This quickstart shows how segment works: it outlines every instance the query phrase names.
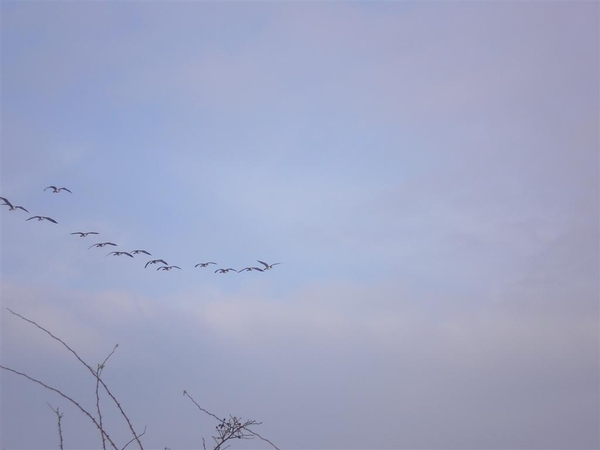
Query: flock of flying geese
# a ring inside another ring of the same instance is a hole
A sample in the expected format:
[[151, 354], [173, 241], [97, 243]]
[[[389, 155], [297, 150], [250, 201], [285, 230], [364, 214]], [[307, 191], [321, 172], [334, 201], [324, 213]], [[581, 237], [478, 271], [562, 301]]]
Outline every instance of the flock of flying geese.
[[[263, 272], [271, 269], [280, 263], [269, 264], [263, 261], [257, 260], [263, 267], [250, 266], [239, 270], [231, 268], [220, 268], [214, 271], [214, 273], [227, 273], [231, 271], [239, 273], [246, 271], [256, 271]], [[181, 267], [174, 265], [170, 265], [163, 259], [152, 259], [145, 264], [144, 269], [150, 265], [161, 264], [156, 270], [159, 271], [169, 271], [173, 269], [177, 269], [181, 270]], [[152, 256], [148, 251], [141, 249], [137, 249], [129, 252], [125, 251], [112, 251], [105, 256], [120, 256], [124, 255], [128, 257], [134, 258], [134, 255], [141, 254]], [[0, 197], [0, 201], [4, 202], [0, 206], [8, 206], [10, 211], [14, 211], [20, 209], [28, 213], [30, 212], [22, 206], [12, 204], [6, 197]], [[65, 187], [59, 187], [51, 185], [45, 188], [44, 191], [51, 189], [53, 193], [57, 194], [63, 191], [68, 192], [72, 194], [72, 191]], [[56, 220], [46, 216], [35, 215], [25, 220], [27, 221], [35, 219], [39, 221], [47, 221], [58, 224]], [[108, 246], [112, 246], [117, 247], [117, 244], [110, 242], [100, 242], [90, 246], [88, 249], [97, 248], [102, 248]], [[77, 235], [82, 238], [92, 235], [97, 235], [101, 233], [93, 231], [83, 232], [79, 231], [70, 233], [72, 235]], [[218, 265], [214, 262], [210, 261], [196, 264], [195, 267], [199, 267], [203, 268], [212, 265]]]

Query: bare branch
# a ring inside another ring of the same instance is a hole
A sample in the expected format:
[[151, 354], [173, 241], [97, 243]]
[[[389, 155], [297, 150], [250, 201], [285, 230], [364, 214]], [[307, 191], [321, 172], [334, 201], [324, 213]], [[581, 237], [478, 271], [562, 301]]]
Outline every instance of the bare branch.
[[[46, 333], [60, 343], [72, 353], [92, 374], [102, 386], [114, 403], [115, 403], [121, 414], [127, 423], [131, 432], [135, 438], [141, 450], [143, 450], [143, 446], [128, 417], [125, 413], [120, 404], [96, 371], [79, 356], [69, 345], [46, 329], [35, 322], [7, 308], [10, 313], [35, 326]], [[117, 347], [117, 345], [105, 360], [106, 362]], [[103, 429], [99, 425], [99, 429]]]
[[115, 450], [118, 450], [117, 446], [114, 443], [110, 438], [108, 434], [102, 429], [94, 417], [77, 402], [59, 390], [48, 385], [38, 380], [33, 378], [26, 374], [4, 366], [0, 365], [1, 369], [9, 371], [26, 378], [46, 388], [47, 389], [55, 392], [73, 404], [84, 413], [105, 436]]
[[[198, 409], [216, 419], [219, 423], [215, 428], [217, 432], [217, 436], [212, 436], [216, 444], [213, 450], [226, 450], [230, 445], [224, 446], [230, 439], [252, 439], [256, 437], [270, 444], [275, 450], [280, 450], [274, 444], [249, 428], [255, 425], [260, 425], [261, 423], [254, 420], [247, 420], [243, 421], [239, 417], [229, 415], [229, 419], [222, 419], [203, 408], [192, 398], [185, 389], [182, 394], [188, 397], [194, 403]], [[203, 437], [203, 449], [206, 450], [205, 441]]]

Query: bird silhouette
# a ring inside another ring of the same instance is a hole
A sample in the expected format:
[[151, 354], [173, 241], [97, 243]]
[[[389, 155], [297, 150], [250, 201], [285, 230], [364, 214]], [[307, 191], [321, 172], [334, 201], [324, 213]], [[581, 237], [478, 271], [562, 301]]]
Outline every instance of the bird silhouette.
[[235, 269], [231, 268], [224, 269], [222, 268], [220, 269], [218, 269], [214, 272], [217, 273], [226, 273], [230, 271], [234, 271], [238, 272]]
[[100, 234], [97, 232], [74, 232], [69, 234], [74, 235], [80, 235], [80, 237], [85, 237], [91, 234], [96, 234], [94, 235]]
[[202, 267], [206, 267], [210, 264], [217, 264], [214, 262], [206, 262], [204, 263], [199, 263], [194, 266], [197, 267], [199, 266]]
[[169, 271], [174, 268], [181, 269], [179, 266], [161, 266], [156, 269], [157, 271], [160, 270]]
[[148, 252], [144, 250], [132, 250], [134, 251], [129, 252], [133, 255], [141, 253], [151, 256], [152, 255]]
[[243, 269], [242, 269], [236, 272], [240, 273], [244, 271], [258, 271], [262, 272], [265, 270], [257, 267], [247, 267]]
[[257, 261], [265, 266], [263, 270], [269, 270], [273, 268], [273, 266], [280, 264], [282, 263], [280, 263], [266, 264], [268, 263], [258, 260]]
[[150, 265], [158, 263], [162, 263], [166, 266], [168, 266], [168, 263], [162, 259], [154, 259], [156, 260], [152, 260], [148, 261], [145, 265], [145, 267], [146, 269], [148, 265]]
[[68, 188], [64, 187], [59, 188], [55, 186], [52, 185], [47, 187], [43, 190], [45, 191], [48, 189], [52, 189], [53, 191], [51, 192], [55, 193], [59, 193], [64, 190], [70, 193], [72, 193]]
[[3, 197], [0, 197], [0, 200], [4, 201], [4, 205], [9, 206], [9, 210], [12, 211], [18, 209], [25, 210], [23, 211], [29, 212], [28, 210], [21, 206], [16, 206], [12, 204], [9, 200]]
[[97, 243], [89, 247], [88, 249], [95, 247], [101, 248], [106, 246], [109, 245], [113, 246], [117, 246], [118, 245], [111, 242], [104, 242], [102, 243]]
[[53, 219], [49, 217], [43, 216], [33, 216], [25, 220], [28, 221], [33, 219], [37, 219], [39, 221], [46, 220], [55, 223], [55, 224], [59, 223], [57, 222]]
[[113, 251], [106, 255], [106, 256], [113, 255], [115, 256], [126, 255], [132, 258], [133, 258], [133, 255], [127, 252], [123, 251]]

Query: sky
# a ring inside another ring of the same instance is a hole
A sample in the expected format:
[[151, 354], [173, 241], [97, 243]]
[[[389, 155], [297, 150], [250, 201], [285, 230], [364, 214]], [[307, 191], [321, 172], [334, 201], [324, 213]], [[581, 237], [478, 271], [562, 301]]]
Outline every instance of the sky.
[[[185, 388], [201, 406], [221, 417], [230, 414], [263, 422], [254, 429], [282, 449], [304, 450], [415, 449], [596, 449], [600, 447], [599, 181], [600, 119], [600, 5], [594, 2], [5, 2], [1, 4], [1, 110], [0, 195], [30, 212], [0, 207], [1, 364], [46, 382], [95, 411], [94, 379], [65, 348], [6, 309], [34, 320], [64, 340], [93, 368], [118, 344], [102, 375], [139, 432], [146, 449], [197, 449], [214, 434], [215, 423], [181, 394]], [[56, 394], [10, 372], [1, 371], [0, 448], [8, 450], [58, 449], [57, 419], [46, 403], [61, 409], [65, 449], [100, 449], [99, 433], [82, 413]], [[107, 429], [121, 447], [131, 438], [115, 407], [102, 397]], [[265, 272], [215, 273], [216, 268], [260, 266], [257, 260], [282, 263]], [[158, 271], [145, 263], [160, 258], [182, 270]], [[107, 256], [110, 251], [148, 250], [153, 256]], [[231, 448], [264, 449], [266, 443], [249, 439]], [[73, 193], [43, 191], [49, 185], [69, 188]], [[59, 223], [26, 219], [34, 215], [50, 216]], [[79, 230], [101, 233], [83, 238], [70, 234]], [[87, 248], [107, 240], [118, 247]], [[205, 268], [193, 266], [206, 260], [218, 263]]]

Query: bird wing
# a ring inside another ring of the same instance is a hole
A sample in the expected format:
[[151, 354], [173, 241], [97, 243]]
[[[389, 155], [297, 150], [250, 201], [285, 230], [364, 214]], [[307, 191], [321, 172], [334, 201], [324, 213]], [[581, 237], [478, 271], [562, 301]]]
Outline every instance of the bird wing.
[[97, 243], [95, 244], [94, 244], [87, 249], [90, 249], [94, 247], [99, 246], [99, 244]]
[[122, 252], [122, 254], [124, 254], [132, 258], [133, 258], [133, 255], [129, 254], [131, 253], [126, 252]]
[[27, 219], [25, 220], [27, 221], [40, 217], [38, 216], [33, 216]]
[[111, 242], [106, 242], [105, 245], [108, 245], [117, 246], [117, 245]]
[[43, 219], [45, 219], [54, 223], [56, 224], [59, 222], [57, 222], [53, 219], [49, 217], [43, 217]]
[[27, 212], [29, 212], [28, 210], [21, 206], [16, 206], [15, 209], [21, 209]]
[[173, 268], [177, 268], [181, 270], [182, 269], [178, 266], [170, 266]]
[[68, 188], [64, 187], [60, 188], [60, 190], [64, 190], [70, 193], [72, 193]]
[[147, 268], [148, 265], [152, 263], [153, 263], [153, 261], [149, 261], [145, 264], [145, 268]]
[[9, 205], [7, 206], [11, 207], [13, 206], [11, 202], [7, 199], [3, 197], [0, 197], [0, 199], [4, 201], [5, 205]]
[[262, 261], [258, 260], [256, 261], [264, 265], [266, 269], [267, 268], [270, 266], [268, 264]]
[[89, 232], [85, 233], [86, 235], [93, 234], [100, 234], [97, 232]]
[[82, 235], [86, 234], [82, 232], [73, 232], [69, 234], [73, 235], [77, 235], [76, 234]]
[[58, 190], [57, 189], [57, 187], [55, 186], [48, 186], [48, 187], [44, 189], [44, 191], [48, 189]]

